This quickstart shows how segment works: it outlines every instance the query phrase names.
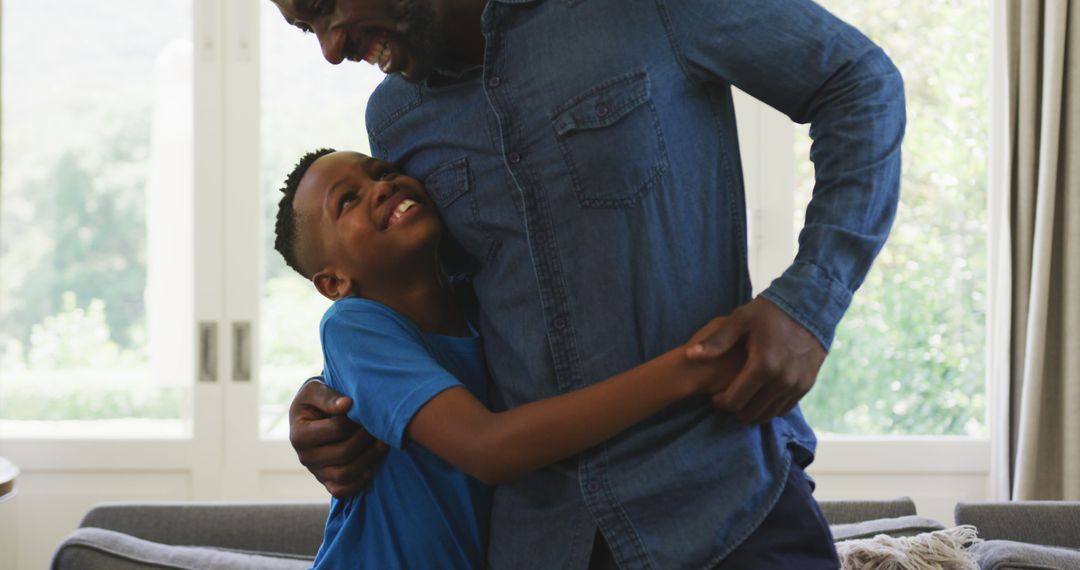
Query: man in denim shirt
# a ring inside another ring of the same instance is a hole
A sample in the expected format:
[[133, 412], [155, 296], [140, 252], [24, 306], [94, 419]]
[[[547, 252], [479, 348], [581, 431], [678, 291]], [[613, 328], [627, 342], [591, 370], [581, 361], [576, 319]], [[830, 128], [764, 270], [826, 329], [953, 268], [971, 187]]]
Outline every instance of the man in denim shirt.
[[[838, 323], [888, 234], [898, 202], [900, 148], [905, 122], [902, 79], [885, 54], [862, 34], [807, 0], [274, 0], [289, 23], [316, 34], [327, 61], [367, 60], [389, 73], [369, 102], [366, 123], [373, 153], [425, 182], [458, 249], [449, 270], [471, 276], [478, 303], [477, 315], [501, 405], [513, 406], [562, 393], [626, 370], [678, 344], [715, 316], [716, 332], [688, 357], [710, 359], [740, 343], [748, 350], [747, 363], [726, 392], [713, 400], [681, 403], [591, 452], [497, 489], [488, 556], [493, 568], [811, 568], [835, 566], [835, 551], [802, 469], [811, 462], [816, 442], [796, 403], [812, 386]], [[734, 85], [811, 128], [816, 184], [793, 265], [752, 301], [747, 265], [744, 195], [731, 90]], [[308, 383], [293, 402], [291, 439], [302, 461], [334, 495], [346, 496], [364, 484], [379, 453], [365, 433], [341, 417], [348, 405], [318, 383]]]

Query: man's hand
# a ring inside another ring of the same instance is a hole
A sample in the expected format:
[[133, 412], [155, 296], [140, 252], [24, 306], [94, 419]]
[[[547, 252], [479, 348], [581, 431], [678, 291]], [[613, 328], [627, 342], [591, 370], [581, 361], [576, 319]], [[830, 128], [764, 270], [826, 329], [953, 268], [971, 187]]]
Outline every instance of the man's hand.
[[349, 497], [366, 488], [374, 476], [374, 471], [387, 452], [386, 445], [376, 440], [359, 425], [353, 422], [345, 415], [352, 404], [351, 399], [334, 391], [316, 377], [305, 383], [294, 398], [289, 410], [290, 440], [301, 462], [333, 496], [340, 499]]
[[770, 301], [759, 297], [735, 310], [730, 316], [716, 318], [696, 334], [686, 356], [692, 359], [716, 359], [741, 344], [748, 354], [745, 363], [728, 388], [712, 397], [714, 406], [733, 413], [744, 423], [764, 423], [791, 410], [812, 387], [826, 355], [825, 350], [815, 337]]

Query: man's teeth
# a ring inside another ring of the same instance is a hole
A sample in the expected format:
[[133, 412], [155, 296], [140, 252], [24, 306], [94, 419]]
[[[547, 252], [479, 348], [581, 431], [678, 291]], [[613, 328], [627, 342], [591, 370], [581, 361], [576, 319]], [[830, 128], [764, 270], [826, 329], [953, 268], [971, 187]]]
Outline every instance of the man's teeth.
[[388, 226], [392, 225], [398, 221], [403, 214], [413, 206], [418, 203], [409, 199], [405, 199], [395, 209], [389, 221]]
[[379, 66], [383, 72], [387, 72], [391, 63], [392, 53], [388, 43], [385, 39], [376, 39], [372, 44], [364, 58], [370, 64]]

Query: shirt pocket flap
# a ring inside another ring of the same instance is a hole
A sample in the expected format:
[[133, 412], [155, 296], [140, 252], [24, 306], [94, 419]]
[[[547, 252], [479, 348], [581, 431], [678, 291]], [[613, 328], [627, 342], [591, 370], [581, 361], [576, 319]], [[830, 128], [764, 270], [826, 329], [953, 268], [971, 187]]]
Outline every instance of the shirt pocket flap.
[[468, 162], [466, 156], [458, 159], [447, 161], [441, 165], [424, 180], [425, 187], [432, 198], [441, 209], [447, 207], [468, 191], [470, 187]]
[[611, 125], [649, 99], [649, 84], [646, 72], [641, 70], [614, 78], [594, 87], [575, 97], [555, 112], [554, 125], [557, 135], [562, 136], [572, 131], [600, 128]]

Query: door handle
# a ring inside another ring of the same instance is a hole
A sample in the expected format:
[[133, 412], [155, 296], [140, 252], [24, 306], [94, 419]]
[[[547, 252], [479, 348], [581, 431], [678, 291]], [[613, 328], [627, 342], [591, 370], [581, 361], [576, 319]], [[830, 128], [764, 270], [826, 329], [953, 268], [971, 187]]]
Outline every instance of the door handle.
[[232, 322], [233, 358], [233, 367], [232, 376], [234, 381], [239, 381], [244, 382], [251, 381], [251, 323], [247, 321]]
[[217, 382], [217, 364], [218, 360], [217, 349], [217, 322], [213, 321], [202, 321], [198, 323], [198, 335], [199, 365], [198, 380], [201, 382]]

